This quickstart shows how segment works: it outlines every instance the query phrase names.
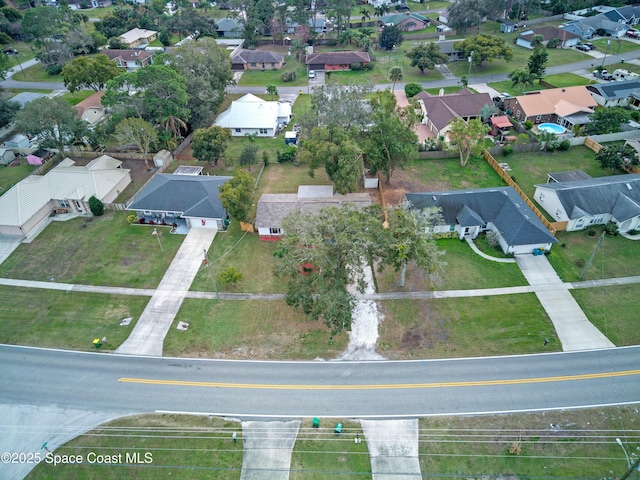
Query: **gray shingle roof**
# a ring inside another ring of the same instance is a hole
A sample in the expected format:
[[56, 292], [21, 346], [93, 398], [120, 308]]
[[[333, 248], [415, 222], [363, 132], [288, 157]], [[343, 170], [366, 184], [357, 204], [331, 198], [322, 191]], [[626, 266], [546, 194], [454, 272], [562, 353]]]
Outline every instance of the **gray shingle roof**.
[[417, 94], [415, 98], [423, 101], [427, 114], [427, 118], [440, 130], [446, 126], [457, 117], [477, 117], [481, 108], [485, 104], [493, 105], [491, 97], [488, 93], [474, 93], [464, 88], [458, 92], [441, 96], [434, 96], [424, 91]]
[[346, 51], [342, 52], [324, 52], [312, 54], [306, 56], [306, 64], [340, 65], [358, 63], [366, 63], [370, 62], [370, 57], [367, 52], [353, 51]]
[[359, 209], [371, 205], [371, 199], [369, 194], [365, 193], [352, 193], [344, 195], [337, 194], [330, 197], [319, 197], [315, 198], [305, 197], [300, 197], [296, 194], [264, 194], [259, 198], [255, 224], [257, 228], [282, 228], [282, 221], [287, 215], [295, 210], [299, 210], [304, 213], [318, 213], [321, 209], [329, 207], [340, 207], [346, 203], [350, 203], [354, 205]]
[[597, 84], [589, 85], [586, 87], [589, 91], [597, 94], [606, 99], [623, 99], [628, 97], [640, 90], [640, 81], [636, 80], [630, 80], [626, 81], [613, 82], [606, 84]]
[[144, 210], [166, 212], [179, 212], [184, 217], [225, 218], [226, 212], [219, 199], [219, 187], [232, 178], [227, 176], [200, 176], [165, 174], [156, 174], [131, 204], [127, 208], [127, 210]]
[[264, 50], [253, 50], [243, 49], [232, 56], [232, 63], [236, 64], [257, 63], [281, 63], [284, 59], [284, 55], [280, 53]]
[[[607, 177], [594, 178], [572, 182], [552, 183], [535, 186], [555, 191], [566, 212], [570, 214], [571, 219], [583, 216], [582, 212], [591, 215], [610, 213], [620, 222], [633, 217], [640, 215], [640, 174], [627, 174]], [[579, 216], [574, 217], [574, 213]]]
[[416, 193], [406, 194], [406, 198], [415, 208], [438, 207], [442, 210], [442, 214], [446, 224], [451, 225], [457, 224], [457, 217], [464, 207], [473, 211], [485, 224], [492, 222], [497, 228], [509, 246], [528, 245], [551, 243], [556, 243], [556, 240], [512, 187], [496, 187], [483, 189]]
[[574, 171], [557, 172], [548, 174], [548, 177], [552, 180], [556, 182], [565, 182], [583, 180], [593, 178], [585, 172], [581, 170], [572, 170]]

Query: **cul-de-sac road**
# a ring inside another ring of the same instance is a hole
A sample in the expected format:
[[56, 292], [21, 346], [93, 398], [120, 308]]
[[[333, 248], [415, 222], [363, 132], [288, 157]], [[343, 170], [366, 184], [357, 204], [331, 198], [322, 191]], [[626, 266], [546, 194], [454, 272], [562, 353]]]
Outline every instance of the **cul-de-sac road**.
[[300, 417], [307, 416], [386, 417], [525, 411], [640, 402], [640, 346], [566, 353], [472, 359], [383, 362], [260, 362], [138, 357], [93, 353], [82, 353], [0, 345], [0, 404], [16, 404], [98, 410], [120, 414], [162, 411], [198, 412], [238, 416]]

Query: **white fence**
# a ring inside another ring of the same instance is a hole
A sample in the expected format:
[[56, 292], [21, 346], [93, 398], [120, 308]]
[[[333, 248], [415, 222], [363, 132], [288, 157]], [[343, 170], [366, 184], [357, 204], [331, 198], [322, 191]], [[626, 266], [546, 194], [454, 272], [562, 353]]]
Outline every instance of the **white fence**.
[[[634, 130], [630, 131], [599, 135], [591, 135], [588, 136], [599, 143], [603, 143], [636, 138], [640, 138], [640, 130]], [[575, 137], [568, 139], [572, 146], [581, 145], [585, 144], [586, 136], [580, 137]]]

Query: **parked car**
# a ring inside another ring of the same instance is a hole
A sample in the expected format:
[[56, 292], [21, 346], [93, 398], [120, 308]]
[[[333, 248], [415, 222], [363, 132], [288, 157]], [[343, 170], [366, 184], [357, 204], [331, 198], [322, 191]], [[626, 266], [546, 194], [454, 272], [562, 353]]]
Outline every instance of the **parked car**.
[[628, 37], [636, 39], [640, 39], [640, 32], [636, 30], [630, 29], [632, 30], [629, 30], [624, 34]]
[[401, 5], [396, 5], [395, 8], [396, 11], [410, 11], [410, 8], [405, 4], [399, 4]]
[[578, 50], [585, 52], [587, 52], [591, 50], [590, 48], [583, 44], [580, 44], [575, 47]]
[[19, 52], [15, 49], [4, 49], [3, 52], [4, 54], [11, 55], [17, 55], [18, 53]]
[[596, 47], [591, 43], [583, 43], [584, 47], [585, 46], [591, 50], [596, 50]]
[[315, 71], [313, 70], [309, 70], [308, 77], [310, 79], [315, 79], [316, 77]]

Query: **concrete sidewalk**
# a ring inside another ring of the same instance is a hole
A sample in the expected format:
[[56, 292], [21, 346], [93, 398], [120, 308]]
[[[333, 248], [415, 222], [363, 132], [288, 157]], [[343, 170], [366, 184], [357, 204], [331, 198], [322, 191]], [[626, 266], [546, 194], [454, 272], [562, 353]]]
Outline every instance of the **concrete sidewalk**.
[[370, 456], [373, 480], [394, 480], [399, 478], [409, 480], [422, 480], [418, 454], [419, 449], [418, 432], [418, 419], [410, 419], [408, 420], [360, 420]]
[[588, 319], [576, 301], [568, 290], [569, 284], [564, 284], [559, 277], [544, 255], [537, 256], [527, 255], [516, 255], [516, 261], [525, 277], [531, 286], [554, 326], [557, 334], [562, 344], [563, 351], [570, 351], [609, 348], [615, 347]]
[[216, 234], [216, 230], [200, 228], [192, 228], [185, 239], [172, 262], [129, 337], [116, 351], [116, 353], [140, 355], [162, 356], [164, 339], [202, 263], [204, 250], [208, 250]]
[[259, 421], [250, 421], [242, 422], [243, 432], [242, 436], [244, 453], [240, 480], [289, 480], [292, 453], [300, 426], [300, 420], [286, 422], [276, 421], [269, 422]]

